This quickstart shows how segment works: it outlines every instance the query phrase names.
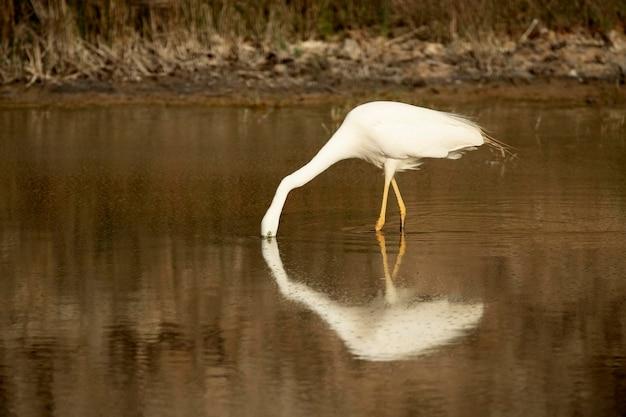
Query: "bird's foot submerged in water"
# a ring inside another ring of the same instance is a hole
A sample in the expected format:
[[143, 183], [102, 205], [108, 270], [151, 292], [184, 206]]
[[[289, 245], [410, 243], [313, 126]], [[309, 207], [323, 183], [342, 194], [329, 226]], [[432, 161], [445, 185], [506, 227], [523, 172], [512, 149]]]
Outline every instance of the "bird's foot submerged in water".
[[[384, 227], [384, 222], [377, 221], [377, 222], [375, 225], [375, 231], [377, 232], [381, 232]], [[405, 223], [404, 219], [402, 219], [400, 224], [399, 229], [402, 234], [404, 234], [405, 230]]]

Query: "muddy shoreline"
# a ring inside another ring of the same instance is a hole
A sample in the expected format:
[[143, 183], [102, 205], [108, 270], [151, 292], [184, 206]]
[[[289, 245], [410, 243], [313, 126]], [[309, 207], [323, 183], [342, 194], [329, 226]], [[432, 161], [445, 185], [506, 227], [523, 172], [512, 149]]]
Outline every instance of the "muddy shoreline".
[[217, 38], [211, 45], [196, 45], [175, 57], [145, 45], [128, 55], [121, 49], [98, 55], [100, 60], [92, 72], [77, 76], [35, 74], [0, 85], [0, 106], [68, 106], [140, 103], [225, 105], [271, 105], [393, 98], [416, 102], [474, 101], [488, 99], [543, 101], [591, 105], [626, 103], [626, 35], [614, 30], [600, 37], [584, 33], [561, 33], [539, 28], [527, 36], [516, 39], [492, 38], [470, 41], [458, 39], [447, 44], [419, 40], [419, 33], [409, 32], [395, 38], [369, 37], [356, 33], [345, 39], [333, 41], [303, 41], [277, 48]]
[[71, 107], [139, 104], [169, 105], [244, 106], [285, 106], [301, 104], [332, 103], [386, 99], [403, 100], [416, 103], [479, 102], [484, 100], [509, 102], [516, 101], [570, 105], [626, 105], [626, 88], [619, 83], [604, 81], [591, 81], [582, 83], [575, 80], [542, 79], [531, 82], [518, 82], [504, 81], [449, 83], [410, 87], [385, 83], [344, 83], [340, 85], [288, 86], [271, 87], [266, 85], [253, 85], [239, 81], [221, 84], [217, 87], [209, 88], [203, 83], [193, 83], [186, 79], [163, 79], [129, 83], [113, 83], [75, 82], [58, 85], [39, 85], [27, 87], [23, 85], [0, 86], [0, 107]]

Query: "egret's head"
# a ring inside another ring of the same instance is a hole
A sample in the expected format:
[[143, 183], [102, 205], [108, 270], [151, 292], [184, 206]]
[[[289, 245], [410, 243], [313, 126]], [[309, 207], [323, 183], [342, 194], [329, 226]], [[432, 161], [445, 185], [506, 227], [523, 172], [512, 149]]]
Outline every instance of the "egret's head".
[[261, 224], [261, 238], [268, 238], [275, 237], [277, 234], [279, 223], [280, 212], [277, 213], [270, 207], [263, 218]]

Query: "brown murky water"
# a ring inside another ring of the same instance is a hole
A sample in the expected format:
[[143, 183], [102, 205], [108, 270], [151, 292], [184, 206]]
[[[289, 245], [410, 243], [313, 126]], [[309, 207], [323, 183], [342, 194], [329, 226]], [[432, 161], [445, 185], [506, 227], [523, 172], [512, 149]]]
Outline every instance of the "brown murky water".
[[5, 416], [489, 416], [605, 416], [626, 414], [626, 110], [613, 108], [542, 108], [488, 103], [481, 107], [454, 108], [475, 116], [498, 137], [518, 147], [519, 159], [504, 164], [484, 148], [455, 161], [429, 161], [421, 171], [401, 174], [398, 180], [409, 209], [405, 241], [400, 240], [398, 214], [391, 199], [385, 236], [376, 236], [372, 229], [378, 213], [382, 178], [376, 169], [361, 161], [343, 161], [289, 197], [277, 241], [263, 242], [257, 237], [261, 218], [281, 177], [303, 164], [327, 138], [331, 111], [326, 107], [273, 110], [147, 107], [94, 108], [77, 110], [1, 110], [0, 119], [0, 415]]

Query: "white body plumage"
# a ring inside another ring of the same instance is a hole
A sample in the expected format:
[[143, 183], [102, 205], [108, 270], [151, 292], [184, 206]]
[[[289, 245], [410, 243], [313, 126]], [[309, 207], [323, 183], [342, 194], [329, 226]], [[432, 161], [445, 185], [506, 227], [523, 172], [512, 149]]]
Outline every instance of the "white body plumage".
[[[276, 192], [273, 200], [261, 223], [261, 235], [265, 237], [276, 236], [278, 229], [280, 215], [289, 191], [305, 184], [335, 163], [343, 159], [356, 158], [364, 159], [385, 170], [385, 187], [383, 197], [383, 205], [376, 229], [383, 228], [388, 187], [396, 172], [417, 168], [423, 158], [444, 158], [457, 159], [462, 152], [484, 144], [488, 138], [478, 125], [458, 115], [397, 102], [385, 101], [377, 101], [360, 105], [351, 110], [339, 128], [308, 164], [283, 179]], [[394, 189], [399, 203], [404, 224], [404, 207], [397, 184], [393, 181]]]

